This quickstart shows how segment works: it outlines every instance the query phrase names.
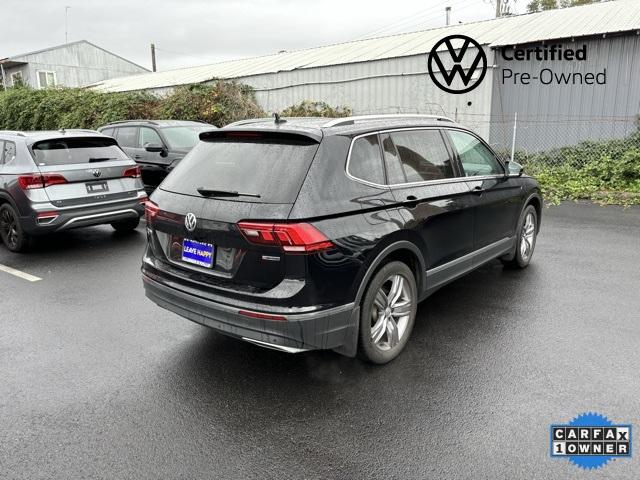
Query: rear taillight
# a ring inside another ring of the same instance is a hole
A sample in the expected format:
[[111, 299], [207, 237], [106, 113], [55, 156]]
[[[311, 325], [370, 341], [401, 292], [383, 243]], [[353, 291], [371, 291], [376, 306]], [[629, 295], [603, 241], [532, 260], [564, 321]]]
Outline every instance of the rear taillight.
[[149, 223], [153, 221], [157, 216], [160, 210], [158, 206], [154, 203], [152, 201], [148, 200], [145, 204], [145, 220]]
[[124, 177], [136, 178], [140, 178], [141, 176], [141, 171], [139, 166], [134, 166], [136, 167], [132, 167], [125, 169], [122, 175]]
[[18, 183], [21, 189], [26, 190], [43, 188], [58, 184], [64, 184], [68, 182], [62, 175], [56, 174], [37, 174], [33, 175], [20, 175], [18, 178]]
[[325, 235], [310, 224], [306, 223], [284, 224], [257, 223], [251, 222], [241, 222], [237, 224], [246, 239], [253, 244], [279, 246], [286, 252], [291, 253], [311, 253], [329, 249], [335, 246]]

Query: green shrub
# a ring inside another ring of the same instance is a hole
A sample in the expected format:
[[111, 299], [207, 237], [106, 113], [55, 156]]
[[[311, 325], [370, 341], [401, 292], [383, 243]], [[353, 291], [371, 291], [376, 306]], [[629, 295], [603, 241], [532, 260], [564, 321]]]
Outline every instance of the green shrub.
[[114, 120], [140, 118], [151, 118], [156, 112], [158, 99], [148, 94], [136, 92], [118, 93], [103, 93], [90, 90], [66, 88], [35, 90], [25, 87], [19, 87], [0, 92], [0, 129], [21, 130], [45, 130], [65, 128], [94, 128]]
[[341, 106], [333, 107], [324, 102], [313, 101], [305, 100], [299, 104], [288, 107], [279, 114], [284, 117], [325, 117], [334, 118], [351, 116], [352, 110], [345, 106]]
[[604, 204], [640, 204], [640, 135], [636, 133], [628, 138], [598, 142], [583, 142], [573, 147], [565, 147], [542, 153], [530, 154], [517, 151], [516, 160], [524, 165], [525, 171], [536, 178], [540, 183], [545, 199], [551, 203], [567, 200], [589, 199]]
[[72, 88], [60, 88], [41, 90], [36, 90], [26, 87], [10, 88], [0, 93], [0, 129], [19, 130], [44, 130], [66, 128], [85, 128], [94, 129], [112, 121], [128, 119], [150, 119], [154, 118], [196, 120], [204, 121], [219, 126], [241, 119], [266, 115], [255, 101], [252, 89], [239, 83], [218, 81], [210, 85], [195, 85], [180, 87], [167, 97], [159, 98], [144, 92], [105, 93], [92, 90]]
[[217, 81], [215, 83], [206, 85], [199, 84], [180, 87], [176, 88], [173, 93], [161, 101], [158, 117], [168, 119], [186, 119], [203, 121], [221, 127], [229, 123], [248, 118], [254, 118], [266, 116], [266, 114], [256, 103], [253, 91], [250, 87], [235, 82]]

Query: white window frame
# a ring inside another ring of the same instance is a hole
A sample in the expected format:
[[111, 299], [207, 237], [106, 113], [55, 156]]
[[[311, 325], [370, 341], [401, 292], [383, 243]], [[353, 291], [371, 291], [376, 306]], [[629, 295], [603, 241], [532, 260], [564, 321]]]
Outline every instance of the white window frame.
[[18, 80], [24, 82], [24, 79], [22, 71], [20, 71], [22, 70], [10, 73], [11, 82], [12, 86], [15, 86], [16, 84], [16, 80]]
[[[57, 86], [57, 78], [56, 73], [55, 71], [41, 70], [37, 70], [36, 72], [38, 84], [38, 88], [43, 89]], [[53, 78], [53, 85], [42, 85], [40, 79], [40, 75], [41, 73], [45, 73], [45, 78], [48, 74], [52, 74]]]

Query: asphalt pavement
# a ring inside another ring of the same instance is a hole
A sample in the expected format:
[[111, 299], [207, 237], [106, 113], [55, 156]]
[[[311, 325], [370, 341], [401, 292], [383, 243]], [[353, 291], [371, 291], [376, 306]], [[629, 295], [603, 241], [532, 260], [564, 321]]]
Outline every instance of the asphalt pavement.
[[42, 279], [37, 282], [0, 270], [0, 479], [171, 479], [175, 478], [266, 479], [515, 479], [640, 478], [639, 453], [629, 460], [614, 460], [597, 472], [585, 472], [567, 461], [549, 458], [549, 428], [552, 423], [566, 423], [581, 412], [596, 411], [619, 423], [631, 423], [640, 437], [640, 208], [601, 207], [589, 204], [566, 204], [544, 210], [541, 232], [531, 267], [523, 271], [505, 270], [497, 260], [441, 290], [420, 305], [415, 330], [404, 353], [387, 367], [372, 366], [328, 351], [289, 355], [233, 340], [158, 308], [144, 297], [139, 268], [145, 241], [143, 224], [133, 235], [117, 235], [108, 227], [94, 227], [40, 240], [32, 254], [15, 256], [0, 245], [0, 264]]

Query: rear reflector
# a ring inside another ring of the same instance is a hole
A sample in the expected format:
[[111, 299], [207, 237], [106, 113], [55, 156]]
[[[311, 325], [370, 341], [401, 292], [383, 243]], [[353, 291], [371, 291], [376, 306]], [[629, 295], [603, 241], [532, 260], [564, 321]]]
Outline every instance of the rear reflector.
[[58, 212], [54, 211], [50, 211], [46, 212], [39, 212], [37, 215], [37, 222], [40, 224], [45, 224], [53, 222], [59, 215]]
[[67, 180], [62, 175], [56, 174], [33, 174], [31, 175], [20, 175], [18, 178], [18, 183], [21, 189], [24, 190], [38, 189], [48, 187], [52, 185], [67, 183]]
[[152, 201], [148, 200], [145, 204], [145, 219], [148, 223], [153, 221], [156, 217], [158, 214], [160, 210], [158, 206], [154, 203]]
[[139, 166], [134, 166], [136, 167], [132, 167], [125, 169], [122, 176], [125, 177], [136, 178], [140, 178], [141, 176], [141, 171]]
[[256, 312], [249, 311], [243, 310], [239, 310], [237, 314], [247, 317], [256, 318], [261, 319], [279, 321], [287, 321], [286, 317], [279, 315], [273, 315]]
[[279, 246], [286, 252], [291, 253], [311, 253], [326, 250], [335, 246], [325, 235], [310, 224], [306, 223], [284, 224], [254, 223], [256, 222], [239, 222], [238, 226], [246, 239], [252, 244]]

